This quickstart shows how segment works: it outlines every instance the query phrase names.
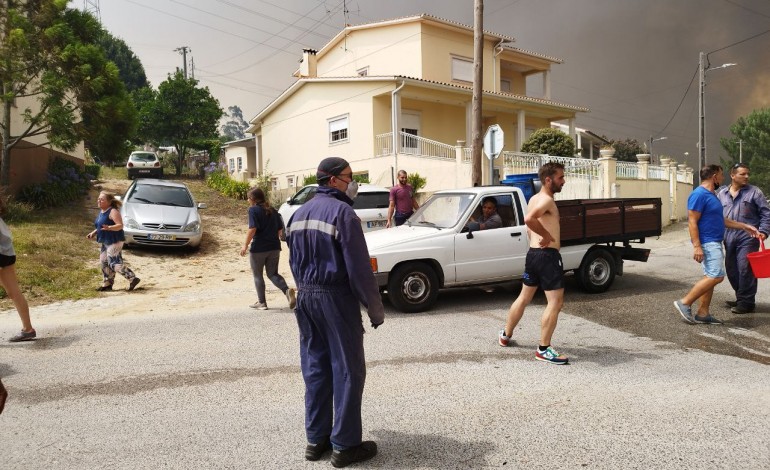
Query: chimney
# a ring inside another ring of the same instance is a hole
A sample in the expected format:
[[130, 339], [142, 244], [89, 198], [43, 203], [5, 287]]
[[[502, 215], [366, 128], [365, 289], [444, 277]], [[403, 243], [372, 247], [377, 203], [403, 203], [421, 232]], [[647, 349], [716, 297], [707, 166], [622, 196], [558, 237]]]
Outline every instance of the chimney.
[[317, 51], [313, 49], [303, 49], [303, 53], [301, 62], [299, 72], [300, 77], [308, 77], [312, 78], [317, 77], [317, 61], [316, 57]]

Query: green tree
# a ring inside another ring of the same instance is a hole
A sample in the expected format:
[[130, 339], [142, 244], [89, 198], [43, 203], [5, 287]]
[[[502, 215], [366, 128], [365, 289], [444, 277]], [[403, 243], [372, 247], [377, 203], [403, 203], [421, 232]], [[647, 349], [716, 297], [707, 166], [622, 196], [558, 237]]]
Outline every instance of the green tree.
[[150, 87], [143, 87], [131, 92], [131, 98], [137, 110], [139, 123], [136, 133], [132, 139], [133, 144], [140, 145], [153, 140], [153, 122], [154, 102], [158, 93]]
[[[10, 151], [25, 139], [45, 136], [47, 141], [39, 145], [51, 145], [65, 151], [72, 151], [81, 140], [102, 136], [112, 124], [107, 118], [119, 114], [124, 107], [125, 89], [120, 81], [117, 67], [105, 58], [104, 53], [97, 43], [102, 28], [90, 14], [67, 8], [67, 0], [4, 0], [0, 5], [0, 106], [0, 126], [2, 130], [2, 156], [0, 160], [0, 186], [7, 186], [10, 181]], [[20, 114], [23, 124], [17, 129], [12, 127], [12, 113]]]
[[[750, 183], [760, 188], [766, 196], [770, 196], [770, 159], [762, 155], [754, 155], [749, 163], [750, 169]], [[729, 184], [729, 178], [726, 176], [725, 184]], [[747, 162], [746, 155], [744, 152], [744, 162]], [[732, 165], [724, 167], [729, 169]], [[727, 174], [729, 170], [725, 170]]]
[[530, 136], [522, 145], [522, 152], [544, 154], [555, 156], [572, 157], [575, 153], [575, 144], [573, 139], [563, 132], [557, 129], [549, 128], [543, 128], [535, 131]]
[[107, 58], [118, 66], [120, 78], [123, 82], [127, 91], [132, 92], [141, 88], [145, 88], [150, 86], [144, 69], [140, 60], [122, 39], [114, 37], [107, 30], [102, 30], [101, 34], [98, 39], [98, 43], [104, 51]]
[[140, 129], [146, 134], [147, 140], [156, 143], [172, 143], [177, 149], [176, 174], [181, 174], [186, 153], [189, 148], [205, 149], [209, 139], [217, 139], [217, 124], [223, 113], [218, 101], [211, 95], [207, 87], [199, 88], [197, 80], [184, 78], [183, 73], [178, 71], [160, 84], [152, 100], [147, 100], [140, 111], [140, 117], [144, 120]]
[[620, 161], [635, 162], [637, 161], [636, 155], [639, 154], [646, 153], [645, 148], [635, 139], [628, 138], [624, 140], [611, 140], [611, 144], [616, 151], [615, 158]]
[[240, 140], [245, 138], [245, 130], [249, 128], [249, 124], [243, 117], [242, 111], [238, 106], [234, 105], [228, 107], [228, 112], [227, 114], [228, 118], [224, 125], [221, 126], [220, 131], [225, 137], [226, 135], [228, 141]]
[[[729, 166], [739, 161], [741, 148], [744, 162], [751, 162], [751, 173], [752, 185], [758, 175], [754, 165], [759, 164], [760, 160], [770, 158], [770, 108], [763, 108], [752, 111], [749, 115], [740, 117], [730, 128], [733, 137], [724, 137], [720, 139], [721, 145], [728, 155], [724, 160]], [[740, 139], [742, 143], [738, 144]]]

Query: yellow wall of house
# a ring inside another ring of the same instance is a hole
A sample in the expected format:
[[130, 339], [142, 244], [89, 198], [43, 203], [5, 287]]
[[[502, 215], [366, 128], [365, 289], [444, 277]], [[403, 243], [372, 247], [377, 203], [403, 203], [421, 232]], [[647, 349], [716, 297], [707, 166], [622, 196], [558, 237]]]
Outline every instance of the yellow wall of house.
[[[514, 94], [525, 95], [526, 97], [526, 79], [523, 75], [512, 70], [498, 70], [499, 78], [496, 80], [506, 79], [511, 81], [511, 88], [510, 92]], [[498, 84], [497, 91], [502, 91]], [[499, 61], [498, 66], [499, 68]]]
[[[466, 34], [445, 29], [434, 25], [424, 24], [422, 31], [422, 48], [421, 52], [423, 61], [423, 78], [442, 82], [463, 84], [471, 86], [471, 82], [456, 82], [452, 80], [452, 56], [473, 60], [474, 55], [473, 44], [473, 37]], [[483, 81], [483, 89], [492, 90], [493, 66], [492, 51], [493, 45], [492, 41], [485, 41], [484, 48]]]
[[[467, 34], [424, 23], [412, 22], [408, 23], [353, 31], [333, 48], [318, 59], [317, 73], [319, 77], [356, 76], [358, 70], [368, 67], [368, 76], [399, 75], [443, 82], [452, 83], [452, 55], [473, 60], [473, 38]], [[501, 74], [499, 59], [493, 56], [494, 41], [486, 40], [484, 46], [484, 69], [483, 80], [485, 89], [499, 91], [499, 81]], [[507, 77], [511, 80], [516, 93], [525, 94], [525, 81], [523, 76], [513, 71], [507, 71]], [[498, 86], [492, 86], [493, 78], [498, 82]], [[470, 82], [455, 82], [463, 85]]]
[[420, 101], [408, 99], [403, 99], [401, 103], [402, 113], [411, 112], [418, 112], [420, 116], [420, 126], [421, 124], [420, 136], [451, 145], [455, 145], [457, 140], [466, 140], [465, 107], [455, 106], [427, 101]]
[[397, 24], [387, 27], [379, 27], [354, 31], [341, 41], [331, 50], [319, 58], [317, 72], [319, 77], [327, 77], [356, 76], [358, 70], [368, 66], [368, 76], [401, 75], [418, 78], [422, 78], [419, 52], [420, 48], [420, 26], [418, 22], [402, 24]]
[[[278, 177], [282, 188], [286, 183], [284, 176], [294, 174], [299, 175], [314, 174], [318, 163], [324, 158], [331, 156], [343, 157], [352, 164], [373, 156], [374, 126], [373, 122], [372, 103], [375, 96], [389, 92], [393, 87], [392, 83], [372, 82], [307, 84], [301, 88], [263, 121], [261, 129], [263, 160], [266, 172]], [[329, 144], [329, 132], [328, 119], [347, 115], [349, 122], [348, 141]]]

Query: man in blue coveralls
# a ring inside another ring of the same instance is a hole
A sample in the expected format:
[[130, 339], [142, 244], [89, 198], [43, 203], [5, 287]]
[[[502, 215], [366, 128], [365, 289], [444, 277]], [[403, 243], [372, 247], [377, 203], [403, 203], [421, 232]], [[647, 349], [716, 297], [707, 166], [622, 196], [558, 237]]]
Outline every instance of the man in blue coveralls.
[[[758, 229], [762, 240], [766, 239], [770, 230], [770, 207], [762, 191], [757, 187], [749, 184], [750, 169], [745, 163], [737, 163], [731, 169], [731, 184], [720, 191], [717, 195], [723, 207], [723, 214], [725, 218], [750, 225]], [[759, 240], [743, 231], [728, 228], [725, 233], [724, 245], [726, 250], [725, 265], [728, 279], [736, 295], [736, 301], [726, 301], [734, 314], [744, 314], [754, 312], [755, 308], [755, 298], [757, 290], [757, 280], [754, 276], [747, 258], [748, 253], [755, 252], [759, 249]]]
[[316, 195], [295, 212], [287, 225], [287, 241], [290, 252], [290, 267], [299, 292], [295, 312], [299, 329], [301, 368], [306, 387], [305, 398], [305, 424], [308, 443], [304, 458], [313, 461], [320, 459], [327, 450], [333, 449], [331, 463], [338, 468], [374, 457], [378, 451], [374, 441], [362, 441], [361, 404], [366, 372], [360, 304], [366, 307], [373, 329], [384, 323], [384, 308], [372, 270], [360, 220], [351, 206], [357, 194], [357, 186], [348, 162], [342, 158], [330, 157], [320, 162], [316, 174], [319, 185]]

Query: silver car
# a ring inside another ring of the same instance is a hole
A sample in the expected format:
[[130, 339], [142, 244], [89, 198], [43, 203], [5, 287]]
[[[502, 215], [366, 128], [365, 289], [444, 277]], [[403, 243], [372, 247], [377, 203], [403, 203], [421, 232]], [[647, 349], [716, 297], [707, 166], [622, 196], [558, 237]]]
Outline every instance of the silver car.
[[198, 209], [207, 208], [205, 203], [196, 203], [186, 184], [166, 180], [150, 179], [138, 179], [132, 183], [122, 200], [121, 214], [123, 219], [126, 244], [174, 247], [196, 247], [200, 244], [203, 233]]

